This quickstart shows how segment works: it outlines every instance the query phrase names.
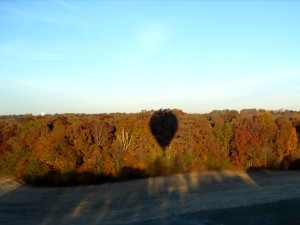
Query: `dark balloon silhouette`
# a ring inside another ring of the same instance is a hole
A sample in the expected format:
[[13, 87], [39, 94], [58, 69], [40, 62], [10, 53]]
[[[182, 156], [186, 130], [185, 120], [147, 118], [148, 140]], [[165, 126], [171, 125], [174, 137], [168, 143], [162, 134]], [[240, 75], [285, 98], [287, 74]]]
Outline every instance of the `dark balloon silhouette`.
[[176, 117], [172, 112], [172, 111], [164, 109], [160, 109], [153, 114], [150, 120], [150, 128], [153, 135], [160, 146], [164, 148], [168, 146], [173, 138], [177, 130], [178, 126], [178, 122]]

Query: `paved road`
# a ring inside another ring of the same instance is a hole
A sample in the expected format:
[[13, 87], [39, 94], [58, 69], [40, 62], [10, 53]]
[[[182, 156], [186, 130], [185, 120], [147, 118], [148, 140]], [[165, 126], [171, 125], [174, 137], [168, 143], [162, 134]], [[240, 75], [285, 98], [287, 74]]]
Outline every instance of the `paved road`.
[[[101, 224], [143, 224], [143, 221], [150, 221], [154, 219], [176, 217], [181, 214], [197, 212], [204, 210], [226, 208], [272, 202], [280, 200], [300, 197], [300, 172], [293, 171], [253, 172], [246, 172], [226, 171], [224, 172], [197, 172], [164, 177], [160, 177], [137, 180], [133, 181], [90, 186], [50, 188], [25, 186], [6, 178], [0, 178], [0, 224], [8, 225], [27, 224], [55, 225], [64, 224], [80, 224], [84, 225]], [[202, 224], [198, 221], [185, 221], [184, 224]]]

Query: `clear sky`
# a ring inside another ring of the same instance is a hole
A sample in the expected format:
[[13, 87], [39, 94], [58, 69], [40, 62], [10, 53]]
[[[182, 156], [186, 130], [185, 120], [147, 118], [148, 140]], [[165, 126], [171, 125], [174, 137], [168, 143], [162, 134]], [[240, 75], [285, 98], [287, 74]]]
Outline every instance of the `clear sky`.
[[79, 113], [128, 112], [165, 108], [176, 108], [193, 113], [205, 113], [217, 109], [236, 109], [251, 108], [300, 110], [300, 1], [155, 1], [94, 1], [64, 0], [22, 1], [0, 0], [0, 114]]

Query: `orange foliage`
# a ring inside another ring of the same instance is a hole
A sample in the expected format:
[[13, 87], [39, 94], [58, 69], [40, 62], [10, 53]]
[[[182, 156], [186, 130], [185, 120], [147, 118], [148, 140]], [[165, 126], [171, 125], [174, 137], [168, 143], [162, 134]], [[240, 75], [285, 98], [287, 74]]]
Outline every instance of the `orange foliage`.
[[300, 112], [276, 111], [267, 112], [263, 110], [249, 109], [251, 110], [242, 110], [241, 114], [233, 110], [216, 110], [209, 114], [202, 115], [194, 114], [186, 114], [179, 110], [165, 110], [175, 117], [178, 128], [168, 145], [162, 147], [154, 136], [150, 123], [155, 111], [144, 111], [134, 114], [127, 114], [121, 113], [84, 115], [86, 114], [71, 114], [37, 117], [31, 115], [19, 116], [6, 116], [0, 117], [0, 173], [11, 173], [11, 175], [21, 177], [25, 174], [35, 174], [35, 170], [43, 169], [54, 174], [77, 174], [79, 182], [92, 175], [98, 177], [106, 177], [110, 178], [125, 175], [131, 177], [138, 176], [167, 174], [175, 172], [184, 172], [196, 169], [212, 169], [235, 168], [246, 169], [251, 167], [262, 168], [286, 168], [300, 157], [298, 137], [300, 132]]

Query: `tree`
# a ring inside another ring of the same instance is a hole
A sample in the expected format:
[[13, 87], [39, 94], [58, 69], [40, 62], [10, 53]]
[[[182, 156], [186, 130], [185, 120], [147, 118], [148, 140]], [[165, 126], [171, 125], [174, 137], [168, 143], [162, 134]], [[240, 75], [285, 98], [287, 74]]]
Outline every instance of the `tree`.
[[114, 161], [116, 166], [117, 174], [120, 170], [122, 164], [124, 160], [124, 155], [129, 149], [131, 145], [132, 137], [132, 130], [134, 126], [134, 122], [133, 121], [129, 119], [124, 119], [126, 120], [121, 120], [118, 124], [116, 128], [115, 137], [116, 137], [116, 141], [113, 145], [110, 154]]
[[177, 132], [170, 146], [175, 154], [184, 154], [192, 159], [189, 165], [186, 165], [190, 168], [204, 168], [206, 159], [207, 158], [207, 154], [213, 151], [215, 146], [213, 139], [213, 135], [212, 128], [208, 120], [204, 118], [199, 118], [199, 116], [186, 114], [187, 115], [182, 115], [177, 117], [178, 119], [179, 127]]
[[232, 129], [234, 138], [231, 144], [232, 148], [231, 157], [231, 161], [236, 167], [240, 167], [245, 168], [253, 166], [253, 155], [254, 157], [253, 151], [257, 148], [259, 139], [258, 134], [259, 128], [259, 124], [254, 120], [252, 115], [243, 115], [238, 117], [232, 121]]
[[273, 150], [275, 146], [275, 140], [278, 130], [271, 114], [267, 112], [262, 112], [264, 113], [258, 113], [256, 119], [256, 120], [259, 124], [259, 134], [258, 132], [259, 138], [259, 150], [260, 150], [258, 158], [259, 158], [261, 163], [263, 158], [263, 161], [264, 167], [267, 168], [269, 164], [270, 160], [274, 158]]
[[298, 138], [297, 139], [296, 129], [295, 129], [287, 118], [278, 118], [276, 122], [278, 128], [278, 132], [276, 138], [276, 145], [278, 150], [277, 153], [281, 161], [285, 158], [286, 158], [291, 161], [291, 160], [295, 159], [297, 146]]
[[98, 147], [101, 151], [103, 148], [109, 140], [111, 140], [113, 137], [114, 128], [109, 124], [105, 122], [101, 121], [94, 121], [93, 124], [92, 134], [94, 138], [94, 141], [97, 147]]
[[49, 165], [51, 167], [56, 171], [63, 173], [67, 173], [74, 170], [76, 165], [77, 156], [78, 156], [76, 151], [74, 151], [70, 144], [74, 144], [77, 148], [78, 144], [78, 139], [72, 140], [75, 142], [70, 141], [70, 137], [76, 137], [76, 132], [70, 131], [69, 127], [65, 124], [60, 123], [54, 124], [53, 130], [46, 135], [40, 138], [31, 154], [30, 160], [36, 158], [40, 163]]
[[35, 148], [36, 144], [39, 140], [42, 137], [46, 136], [49, 131], [49, 128], [46, 123], [40, 120], [32, 120], [26, 124], [21, 130], [20, 137], [20, 139], [24, 147], [31, 151]]

